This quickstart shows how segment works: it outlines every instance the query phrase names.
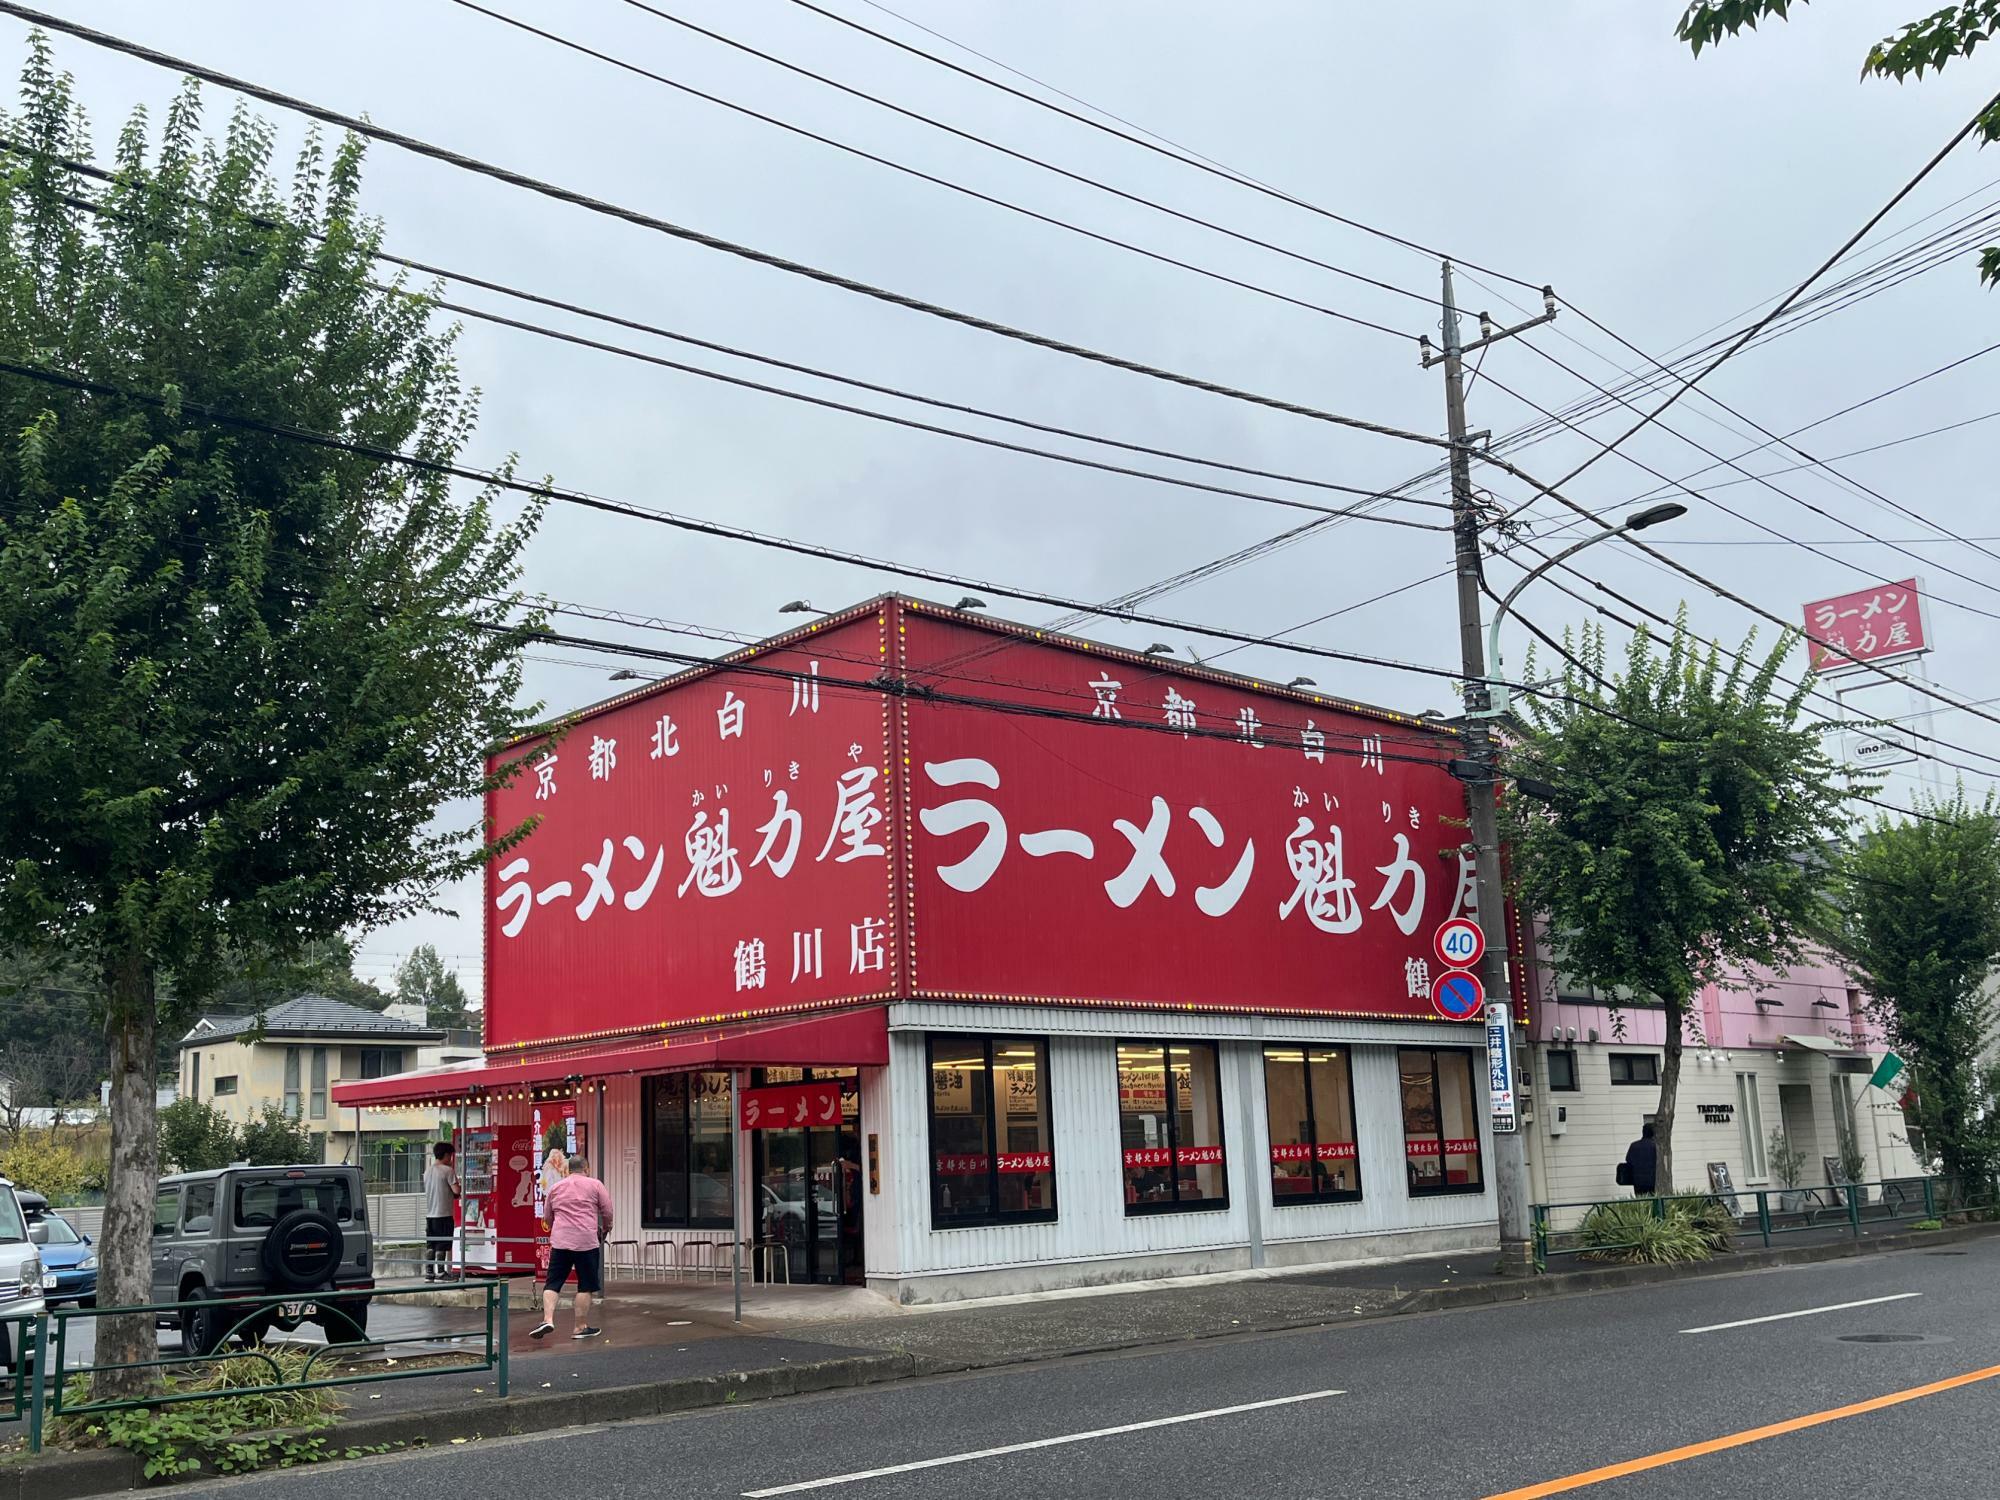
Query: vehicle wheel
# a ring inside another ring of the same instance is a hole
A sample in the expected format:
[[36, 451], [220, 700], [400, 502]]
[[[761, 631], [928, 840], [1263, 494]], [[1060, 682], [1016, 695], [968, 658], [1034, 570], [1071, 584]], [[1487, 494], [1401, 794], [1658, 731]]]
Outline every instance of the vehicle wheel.
[[95, 1309], [97, 1305], [97, 1300], [94, 1294], [86, 1294], [78, 1299], [78, 1306], [82, 1309]]
[[344, 1299], [337, 1302], [323, 1302], [312, 1320], [323, 1330], [329, 1344], [365, 1343], [367, 1339], [368, 1305], [367, 1299]]
[[191, 1304], [181, 1312], [183, 1353], [193, 1356], [205, 1356], [215, 1353], [229, 1328], [224, 1320], [227, 1310], [217, 1305], [213, 1294], [203, 1287], [195, 1287], [184, 1300]]

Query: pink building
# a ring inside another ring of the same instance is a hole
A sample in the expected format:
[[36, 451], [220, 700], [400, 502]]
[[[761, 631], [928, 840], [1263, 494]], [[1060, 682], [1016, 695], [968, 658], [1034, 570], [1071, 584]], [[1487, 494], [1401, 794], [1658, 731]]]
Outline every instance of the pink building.
[[[1830, 955], [1783, 975], [1752, 969], [1735, 985], [1702, 990], [1686, 1027], [1674, 1143], [1676, 1187], [1706, 1189], [1725, 1180], [1738, 1189], [1822, 1186], [1837, 1178], [1842, 1154], [1858, 1148], [1866, 1181], [1921, 1173], [1897, 1101], [1867, 1082], [1884, 1049], [1880, 1031], [1865, 1013], [1865, 996]], [[1533, 1072], [1528, 1122], [1531, 1183], [1535, 1201], [1560, 1203], [1618, 1197], [1615, 1168], [1656, 1109], [1665, 1035], [1663, 1011], [1641, 1002], [1620, 1007], [1562, 970], [1543, 944], [1529, 968], [1529, 1049]], [[1785, 1183], [1773, 1169], [1773, 1132], [1804, 1158], [1795, 1182]]]

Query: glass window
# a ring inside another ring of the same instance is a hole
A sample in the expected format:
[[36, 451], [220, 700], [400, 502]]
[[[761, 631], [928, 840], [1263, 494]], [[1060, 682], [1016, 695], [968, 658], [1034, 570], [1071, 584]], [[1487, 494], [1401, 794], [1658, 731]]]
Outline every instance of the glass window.
[[394, 1075], [404, 1071], [402, 1048], [363, 1048], [361, 1052], [361, 1078], [371, 1079]]
[[1228, 1199], [1216, 1047], [1212, 1044], [1120, 1043], [1116, 1049], [1124, 1193], [1127, 1214], [1227, 1208]]
[[315, 1047], [312, 1052], [309, 1105], [310, 1118], [320, 1120], [326, 1118], [328, 1074], [327, 1049], [323, 1047]]
[[352, 1202], [348, 1179], [344, 1176], [320, 1178], [288, 1177], [238, 1182], [235, 1197], [235, 1220], [239, 1227], [269, 1227], [286, 1215], [300, 1209], [311, 1209], [342, 1222], [351, 1220]]
[[1579, 1089], [1576, 1052], [1570, 1049], [1553, 1049], [1545, 1052], [1548, 1086], [1551, 1091], [1575, 1091]]
[[283, 1112], [287, 1117], [297, 1119], [302, 1112], [301, 1071], [301, 1049], [297, 1047], [287, 1047], [285, 1052], [284, 1071]]
[[1767, 1180], [1769, 1175], [1766, 1151], [1766, 1142], [1762, 1126], [1757, 1074], [1753, 1073], [1736, 1073], [1738, 1120], [1744, 1152], [1746, 1180], [1750, 1182]]
[[1474, 1053], [1453, 1049], [1449, 1050], [1403, 1050], [1398, 1055], [1404, 1123], [1409, 1191], [1414, 1195], [1484, 1191], [1479, 1132], [1480, 1114], [1473, 1081], [1484, 1074], [1474, 1068]]
[[156, 1194], [152, 1231], [154, 1235], [170, 1235], [176, 1232], [179, 1223], [180, 1189], [176, 1187], [159, 1190]]
[[730, 1078], [726, 1072], [671, 1074], [643, 1080], [644, 1146], [642, 1221], [646, 1227], [727, 1227], [732, 1221], [730, 1145]]
[[47, 1226], [47, 1243], [54, 1245], [67, 1245], [81, 1243], [81, 1237], [73, 1226], [63, 1216], [51, 1212], [39, 1220]]
[[1047, 1089], [1047, 1046], [1043, 1040], [932, 1035], [928, 1040], [930, 1064], [930, 1133], [933, 1158], [933, 1228], [1056, 1217], [1053, 1145]]
[[1615, 1085], [1657, 1085], [1659, 1081], [1657, 1056], [1650, 1054], [1633, 1054], [1611, 1053], [1609, 1057], [1610, 1082]]
[[1264, 1053], [1272, 1196], [1276, 1205], [1358, 1200], [1361, 1192], [1349, 1053], [1342, 1046], [1268, 1046]]
[[185, 1193], [184, 1227], [189, 1232], [212, 1232], [214, 1225], [214, 1216], [216, 1196], [216, 1184], [212, 1181], [189, 1184]]
[[213, 1091], [216, 1096], [226, 1096], [236, 1094], [238, 1089], [238, 1075], [223, 1075], [213, 1078]]

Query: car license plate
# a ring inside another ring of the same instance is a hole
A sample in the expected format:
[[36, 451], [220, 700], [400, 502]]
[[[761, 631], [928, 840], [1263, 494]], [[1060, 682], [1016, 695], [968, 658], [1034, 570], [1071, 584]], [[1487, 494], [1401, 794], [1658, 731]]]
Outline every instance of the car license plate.
[[52, 1291], [56, 1289], [58, 1284], [58, 1274], [53, 1272], [46, 1272], [42, 1277], [42, 1288], [46, 1291]]
[[316, 1315], [318, 1308], [316, 1302], [304, 1301], [280, 1303], [278, 1310], [280, 1317], [292, 1320], [303, 1320]]

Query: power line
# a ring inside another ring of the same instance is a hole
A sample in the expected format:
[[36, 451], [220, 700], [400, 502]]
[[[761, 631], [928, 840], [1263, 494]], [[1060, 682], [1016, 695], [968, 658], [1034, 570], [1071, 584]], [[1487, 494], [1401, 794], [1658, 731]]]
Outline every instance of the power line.
[[[475, 0], [451, 0], [454, 4], [543, 40], [884, 167], [1053, 226], [1248, 290], [1404, 340], [1412, 340], [1414, 335], [1353, 314], [1314, 304], [1057, 219], [713, 95], [624, 59], [489, 8]], [[965, 141], [1174, 218], [1377, 288], [1423, 302], [1429, 300], [1414, 292], [1233, 229], [991, 141], [832, 78], [638, 0], [626, 2], [652, 16]]]
[[1798, 301], [1821, 277], [1851, 251], [1981, 125], [1982, 120], [2000, 101], [1998, 94], [1964, 124], [1908, 181], [1830, 256], [1811, 272], [1799, 285], [1691, 377], [1674, 375], [1680, 386], [1630, 428], [1555, 482], [1558, 488], [1570, 482], [1652, 423], [1747, 345], [1762, 330]]
[[[1032, 420], [863, 379], [721, 343], [377, 249], [368, 253], [378, 261], [534, 304], [732, 357], [931, 407], [1125, 451], [1381, 501], [1449, 510], [1448, 504], [1153, 447]], [[1149, 471], [1096, 464], [1086, 459], [996, 440], [962, 430], [918, 423], [886, 413], [845, 405], [781, 387], [762, 385], [699, 367], [667, 361], [620, 346], [582, 339], [571, 334], [467, 305], [377, 284], [378, 291], [414, 297], [465, 316], [655, 364], [682, 372], [856, 415], [1059, 462], [1105, 468], [1109, 472], [1187, 487], [1193, 482]], [[35, 157], [106, 183], [117, 183], [117, 175], [93, 165], [0, 137], [0, 151]], [[100, 216], [117, 216], [103, 201], [63, 194], [64, 202]], [[1358, 508], [1325, 510], [1327, 515], [1387, 520]], [[277, 221], [244, 214], [249, 221], [275, 230], [287, 227]], [[191, 195], [184, 201], [213, 213], [223, 211]], [[1244, 491], [1220, 490], [1235, 497], [1258, 498]]]
[[1449, 448], [1448, 439], [1331, 412], [1202, 379], [1026, 330], [865, 282], [632, 209], [379, 126], [360, 118], [11, 1], [0, 0], [0, 13], [216, 85], [420, 156], [612, 219], [978, 331], [1160, 381], [1337, 426], [1436, 448]]
[[[1126, 611], [1110, 611], [1059, 595], [882, 559], [591, 494], [517, 479], [512, 474], [400, 451], [370, 443], [229, 412], [185, 398], [171, 403], [173, 409], [226, 426], [259, 432], [309, 446], [348, 453], [528, 496], [631, 517], [689, 532], [797, 554], [895, 576], [919, 578], [976, 593], [990, 593], [1048, 607], [1104, 614], [1132, 623], [1336, 660], [1452, 680], [1461, 677], [1459, 670], [1266, 638], [1215, 626]], [[165, 398], [39, 367], [0, 360], [0, 373], [80, 392], [165, 409], [171, 405]]]
[[[1446, 259], [1445, 252], [1303, 200], [1140, 127], [1131, 127], [1141, 135], [1118, 130], [1010, 86], [806, 0], [793, 0], [794, 4], [864, 35], [1030, 104], [1195, 169], [1431, 258]], [[878, 4], [876, 8], [1054, 93], [1063, 92]], [[1468, 261], [1460, 262], [1532, 291], [1547, 291], [1531, 282]], [[1062, 96], [1113, 119], [1119, 118], [1071, 95]], [[1436, 306], [1436, 299], [1422, 296], [1418, 299]], [[641, 0], [626, 0], [637, 6]]]

